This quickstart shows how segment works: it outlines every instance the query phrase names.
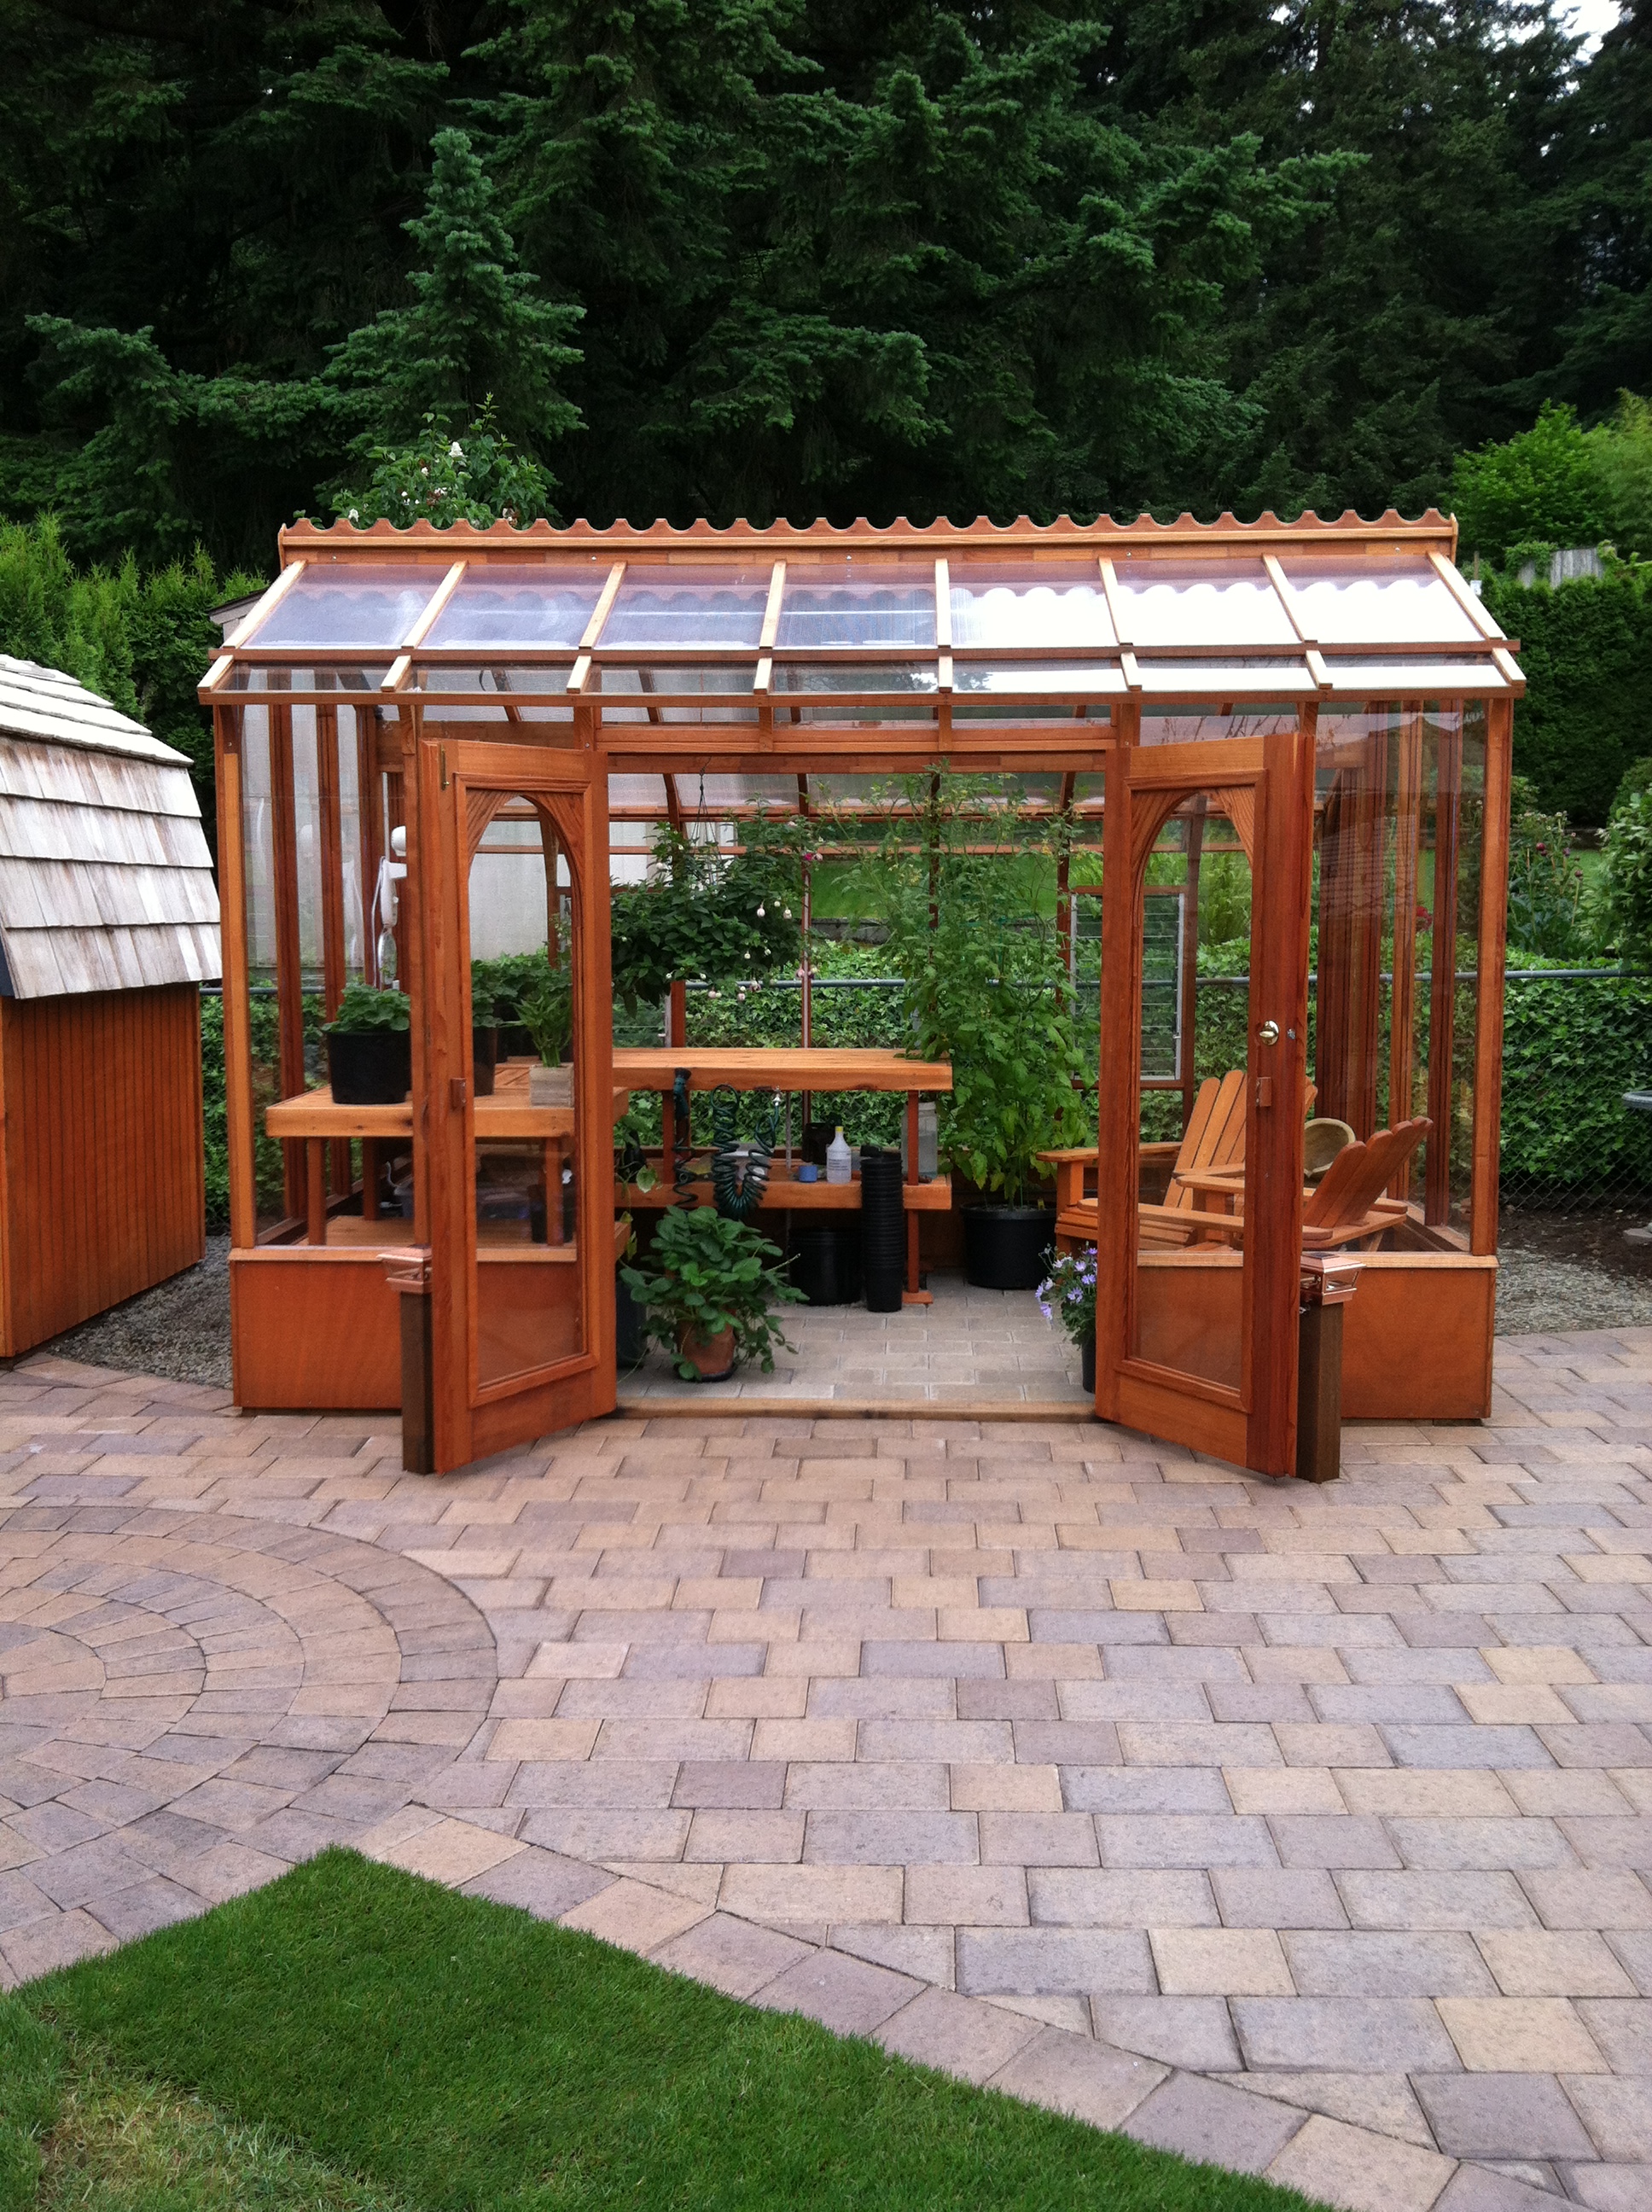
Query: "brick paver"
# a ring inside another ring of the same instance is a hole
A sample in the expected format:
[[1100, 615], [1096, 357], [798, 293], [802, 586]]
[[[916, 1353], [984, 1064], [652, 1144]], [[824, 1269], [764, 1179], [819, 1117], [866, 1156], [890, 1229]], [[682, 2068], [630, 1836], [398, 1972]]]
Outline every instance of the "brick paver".
[[640, 1950], [755, 2002], [804, 2011], [925, 2062], [1353, 2207], [1652, 2203], [1652, 1331], [1501, 1342], [1497, 1415], [1487, 1427], [1351, 1430], [1338, 1486], [1273, 1485], [1098, 1424], [742, 1417], [596, 1423], [443, 1482], [404, 1476], [393, 1420], [235, 1414], [221, 1394], [36, 1358], [0, 1379], [0, 1980], [22, 1979], [205, 1908], [335, 1841]]

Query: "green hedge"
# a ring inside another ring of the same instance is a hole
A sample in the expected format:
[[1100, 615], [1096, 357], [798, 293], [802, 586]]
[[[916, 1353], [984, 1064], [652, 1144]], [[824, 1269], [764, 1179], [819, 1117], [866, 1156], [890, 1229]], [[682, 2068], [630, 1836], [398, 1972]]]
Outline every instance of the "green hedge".
[[[1504, 1196], [1576, 1203], [1652, 1194], [1652, 1117], [1631, 1114], [1621, 1103], [1625, 1091], [1652, 1086], [1652, 978], [1602, 971], [1598, 981], [1570, 975], [1511, 980], [1506, 994], [1501, 1168]], [[768, 987], [688, 995], [690, 1041], [698, 1045], [795, 1045], [800, 1042], [800, 994]], [[812, 1035], [817, 1044], [901, 1047], [905, 1042], [896, 993], [880, 989], [831, 989], [815, 993]], [[212, 994], [202, 1000], [207, 1218], [211, 1228], [228, 1225], [228, 1191], [222, 1000]], [[1247, 993], [1206, 975], [1199, 995], [1194, 1064], [1200, 1080], [1243, 1063], [1248, 1013]], [[855, 1142], [898, 1142], [902, 1102], [855, 1094], [816, 1100], [817, 1118], [841, 1121]], [[277, 1022], [273, 998], [255, 998], [251, 1010], [258, 1097], [272, 1097]], [[276, 1210], [281, 1186], [281, 1148], [260, 1135], [257, 1151], [261, 1211]], [[1144, 1101], [1143, 1134], [1165, 1135], [1179, 1127], [1179, 1094], [1150, 1094]], [[1459, 1005], [1459, 1077], [1472, 1074], [1473, 1002], [1465, 988]], [[650, 1143], [659, 1142], [658, 1103], [638, 1100], [639, 1133]], [[320, 1001], [306, 999], [307, 1048], [319, 1054]], [[1418, 1064], [1426, 1065], [1428, 998], [1419, 993]], [[740, 1126], [749, 1129], [764, 1102], [742, 1093]], [[695, 1135], [709, 1134], [702, 1102]], [[1386, 1085], [1386, 1026], [1378, 1085]]]
[[1603, 825], [1622, 775], [1633, 761], [1652, 752], [1647, 705], [1652, 696], [1652, 566], [1614, 565], [1604, 579], [1571, 581], [1552, 590], [1542, 580], [1527, 590], [1506, 575], [1487, 577], [1483, 592], [1487, 609], [1510, 635], [1518, 639], [1528, 692], [1514, 708], [1514, 767], [1534, 783], [1545, 810], [1564, 810], [1576, 824]]

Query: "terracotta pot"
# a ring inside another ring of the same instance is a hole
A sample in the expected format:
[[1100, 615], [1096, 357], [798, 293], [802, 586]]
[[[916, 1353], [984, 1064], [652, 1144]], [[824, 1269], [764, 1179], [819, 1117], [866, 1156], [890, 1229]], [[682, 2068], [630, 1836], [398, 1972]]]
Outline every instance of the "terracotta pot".
[[723, 1379], [734, 1371], [734, 1332], [732, 1327], [708, 1338], [691, 1329], [684, 1329], [679, 1339], [679, 1351], [697, 1370], [697, 1380], [707, 1382]]

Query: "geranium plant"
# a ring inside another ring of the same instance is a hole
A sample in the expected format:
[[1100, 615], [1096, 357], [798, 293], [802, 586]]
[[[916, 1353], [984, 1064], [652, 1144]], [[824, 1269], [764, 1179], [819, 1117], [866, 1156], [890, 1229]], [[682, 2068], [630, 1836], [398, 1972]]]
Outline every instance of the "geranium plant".
[[343, 990], [336, 1015], [327, 1029], [335, 1034], [348, 1035], [381, 1031], [404, 1031], [410, 1029], [410, 1007], [407, 995], [397, 989], [377, 989], [364, 984], [350, 984]]
[[780, 1251], [747, 1224], [721, 1217], [712, 1206], [671, 1207], [659, 1217], [644, 1267], [626, 1267], [620, 1276], [635, 1300], [646, 1309], [648, 1337], [671, 1354], [677, 1374], [692, 1381], [701, 1371], [683, 1349], [690, 1339], [708, 1345], [732, 1331], [733, 1365], [756, 1358], [765, 1375], [773, 1371], [774, 1348], [793, 1350], [770, 1307], [803, 1302], [803, 1294], [786, 1279]]

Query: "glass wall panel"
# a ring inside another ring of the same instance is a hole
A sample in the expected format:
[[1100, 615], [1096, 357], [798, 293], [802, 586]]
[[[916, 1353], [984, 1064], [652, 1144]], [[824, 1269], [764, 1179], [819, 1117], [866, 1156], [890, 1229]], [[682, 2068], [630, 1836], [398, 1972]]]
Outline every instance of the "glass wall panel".
[[1315, 959], [1310, 979], [1310, 1051], [1317, 1088], [1316, 1116], [1344, 1125], [1361, 1142], [1418, 1118], [1430, 1123], [1426, 1137], [1398, 1164], [1386, 1194], [1407, 1204], [1409, 1218], [1384, 1236], [1384, 1244], [1463, 1246], [1469, 1229], [1479, 971], [1478, 918], [1485, 773], [1484, 704], [1436, 706], [1418, 701], [1321, 714], [1317, 744], [1315, 890]]
[[246, 870], [249, 973], [254, 985], [273, 985], [276, 962], [274, 882], [274, 835], [271, 797], [269, 713], [264, 707], [248, 707], [241, 711], [244, 863]]
[[309, 992], [321, 989], [324, 956], [322, 878], [322, 831], [316, 708], [295, 705], [291, 715], [300, 959], [303, 988]]
[[[579, 909], [553, 823], [528, 799], [507, 795], [489, 823], [470, 866], [470, 958], [538, 952], [548, 945], [548, 917], [556, 909], [556, 957], [542, 974], [540, 1013], [562, 1006], [562, 1035], [541, 1035], [538, 1057], [501, 1056], [489, 1083], [484, 1069], [472, 1066], [477, 1085], [471, 1185], [475, 1242], [476, 1363], [472, 1381], [476, 1392], [535, 1375], [582, 1351], [586, 1340], [577, 1257], [582, 1224], [577, 1173], [577, 1067], [587, 1042], [580, 1033], [577, 976], [584, 946]], [[546, 854], [557, 854], [553, 872]]]
[[[1234, 795], [1222, 790], [1180, 792], [1145, 867], [1139, 894], [1141, 938], [1139, 1234], [1130, 1346], [1133, 1356], [1200, 1382], [1238, 1392], [1245, 1376], [1242, 1327], [1246, 1292], [1243, 1185], [1250, 1100], [1246, 1073], [1253, 959], [1250, 842], [1254, 787]], [[1211, 992], [1196, 973], [1200, 943], [1230, 969], [1226, 989]], [[1136, 794], [1135, 807], [1154, 804], [1151, 795]]]

